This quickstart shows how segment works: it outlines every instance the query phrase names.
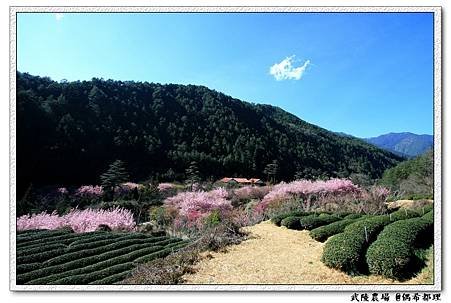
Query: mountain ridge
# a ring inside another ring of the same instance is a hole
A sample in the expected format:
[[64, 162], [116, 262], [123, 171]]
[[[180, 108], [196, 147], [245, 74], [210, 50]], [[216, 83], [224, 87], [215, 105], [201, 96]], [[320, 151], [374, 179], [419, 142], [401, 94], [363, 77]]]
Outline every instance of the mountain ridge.
[[90, 81], [56, 82], [47, 77], [41, 77], [17, 72], [17, 177], [22, 189], [32, 184], [82, 184], [98, 182], [98, 177], [116, 158], [126, 162], [132, 179], [139, 180], [149, 178], [182, 180], [185, 176], [185, 171], [190, 162], [196, 161], [203, 179], [213, 179], [225, 176], [264, 177], [265, 166], [274, 161], [278, 162], [277, 179], [282, 180], [292, 180], [295, 176], [306, 178], [331, 177], [346, 177], [354, 173], [364, 173], [373, 178], [380, 177], [384, 170], [396, 164], [403, 159], [359, 139], [344, 138], [316, 125], [307, 122], [292, 114], [272, 105], [256, 104], [239, 100], [203, 86], [108, 80], [94, 78]]
[[366, 141], [379, 147], [408, 157], [414, 157], [423, 154], [432, 148], [433, 148], [433, 136], [426, 134], [416, 134], [409, 132], [404, 132], [396, 133], [395, 131], [375, 137], [365, 138]]

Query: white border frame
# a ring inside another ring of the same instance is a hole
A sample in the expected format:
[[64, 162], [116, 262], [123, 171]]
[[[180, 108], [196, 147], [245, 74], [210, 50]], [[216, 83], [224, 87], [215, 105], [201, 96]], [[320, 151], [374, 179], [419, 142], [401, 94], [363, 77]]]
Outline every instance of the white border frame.
[[[106, 7], [87, 6], [83, 7], [54, 6], [56, 7], [22, 6], [11, 6], [10, 11], [10, 141], [10, 262], [10, 290], [15, 291], [374, 291], [400, 291], [404, 292], [421, 291], [442, 291], [442, 277], [441, 273], [442, 265], [442, 211], [441, 190], [442, 178], [442, 163], [441, 159], [442, 147], [441, 141], [442, 111], [441, 101], [442, 97], [442, 71], [441, 67], [442, 59], [441, 49], [442, 25], [441, 7], [386, 7], [382, 6], [368, 7], [306, 7], [302, 6], [294, 7], [264, 6], [255, 7], [237, 6], [204, 6], [200, 7], [188, 6], [181, 6], [165, 7], [161, 6], [145, 7], [122, 6]], [[375, 13], [379, 12], [386, 13], [421, 12], [434, 14], [434, 175], [434, 216], [435, 220], [434, 229], [434, 285], [389, 285], [383, 284], [351, 285], [347, 284], [329, 285], [324, 284], [304, 285], [216, 285], [212, 284], [198, 285], [60, 285], [16, 285], [16, 146], [16, 32], [16, 13], [22, 12], [47, 12], [86, 13], [95, 12], [99, 13], [136, 12], [200, 12], [204, 13], [221, 12], [233, 12], [242, 13], [256, 12], [260, 13], [269, 12], [337, 13], [350, 12], [360, 13], [367, 12]]]

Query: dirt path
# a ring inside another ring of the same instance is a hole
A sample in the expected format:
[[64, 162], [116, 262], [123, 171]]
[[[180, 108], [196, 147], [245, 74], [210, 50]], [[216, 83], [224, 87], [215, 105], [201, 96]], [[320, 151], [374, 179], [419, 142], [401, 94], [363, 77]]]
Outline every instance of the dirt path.
[[[308, 235], [308, 231], [296, 231], [276, 226], [268, 221], [246, 228], [251, 238], [238, 245], [230, 246], [226, 253], [209, 253], [195, 268], [197, 273], [185, 275], [186, 283], [191, 284], [369, 284], [391, 284], [396, 282], [381, 277], [373, 276], [351, 277], [339, 271], [328, 268], [320, 260], [324, 244], [314, 240]], [[414, 279], [409, 283], [415, 283]]]

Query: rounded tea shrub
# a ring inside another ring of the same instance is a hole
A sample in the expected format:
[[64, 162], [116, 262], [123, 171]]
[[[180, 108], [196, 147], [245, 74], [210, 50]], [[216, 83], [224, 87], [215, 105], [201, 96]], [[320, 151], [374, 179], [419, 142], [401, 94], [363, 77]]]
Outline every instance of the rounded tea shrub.
[[341, 218], [337, 216], [333, 215], [325, 214], [324, 214], [317, 215], [312, 215], [303, 217], [299, 220], [300, 228], [302, 229], [311, 230], [317, 227], [325, 225], [341, 220]]
[[271, 218], [271, 222], [275, 224], [277, 226], [281, 226], [281, 221], [286, 218], [289, 217], [299, 217], [308, 215], [311, 213], [300, 211], [293, 211], [291, 212], [285, 213], [277, 215]]
[[322, 258], [323, 263], [328, 267], [335, 268], [350, 274], [356, 274], [365, 271], [365, 260], [364, 255], [366, 249], [371, 242], [383, 228], [386, 225], [390, 223], [389, 217], [385, 215], [373, 217], [353, 223], [345, 227], [344, 232], [332, 237], [325, 245]]
[[323, 242], [327, 240], [329, 237], [339, 233], [343, 232], [346, 226], [355, 222], [356, 222], [357, 219], [344, 219], [340, 221], [339, 221], [312, 229], [309, 234], [311, 237], [317, 241]]
[[289, 229], [300, 230], [300, 226], [299, 221], [301, 217], [289, 216], [291, 217], [287, 217], [281, 221], [281, 226], [284, 226], [288, 228]]
[[369, 271], [374, 274], [382, 275], [386, 277], [401, 280], [411, 277], [421, 267], [421, 263], [415, 255], [415, 250], [419, 245], [424, 247], [432, 243], [433, 235], [433, 223], [430, 219], [429, 213], [422, 217], [397, 221], [387, 226], [380, 234], [377, 239], [368, 249], [366, 256]]
[[395, 221], [419, 216], [418, 212], [402, 209], [387, 215], [381, 215], [359, 220], [345, 227], [344, 232], [332, 237], [325, 245], [322, 258], [323, 263], [329, 267], [338, 269], [350, 274], [366, 273], [368, 269], [365, 256], [367, 248], [375, 239], [385, 226]]
[[357, 219], [362, 217], [364, 215], [355, 213], [354, 214], [350, 214], [344, 217], [344, 219]]

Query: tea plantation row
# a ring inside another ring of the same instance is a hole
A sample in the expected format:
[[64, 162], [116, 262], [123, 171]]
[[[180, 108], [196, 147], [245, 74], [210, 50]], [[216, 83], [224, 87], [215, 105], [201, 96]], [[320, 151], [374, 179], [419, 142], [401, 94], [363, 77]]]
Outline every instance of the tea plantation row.
[[433, 241], [433, 207], [431, 205], [420, 209], [411, 210], [401, 209], [389, 214], [379, 215], [344, 214], [322, 213], [292, 212], [277, 216], [271, 219], [274, 224], [297, 230], [308, 230], [311, 237], [317, 241], [326, 242], [322, 257], [322, 262], [329, 267], [337, 269], [352, 275], [361, 274], [378, 274], [392, 279], [403, 280], [410, 278], [424, 265], [416, 255], [417, 250], [429, 247]]
[[74, 233], [68, 230], [31, 230], [17, 233], [16, 258], [17, 284], [45, 285], [50, 284], [63, 285], [86, 284], [111, 284], [123, 280], [138, 264], [164, 257], [188, 244], [188, 241], [165, 236], [156, 237], [141, 233], [124, 233], [100, 231], [84, 233]]

